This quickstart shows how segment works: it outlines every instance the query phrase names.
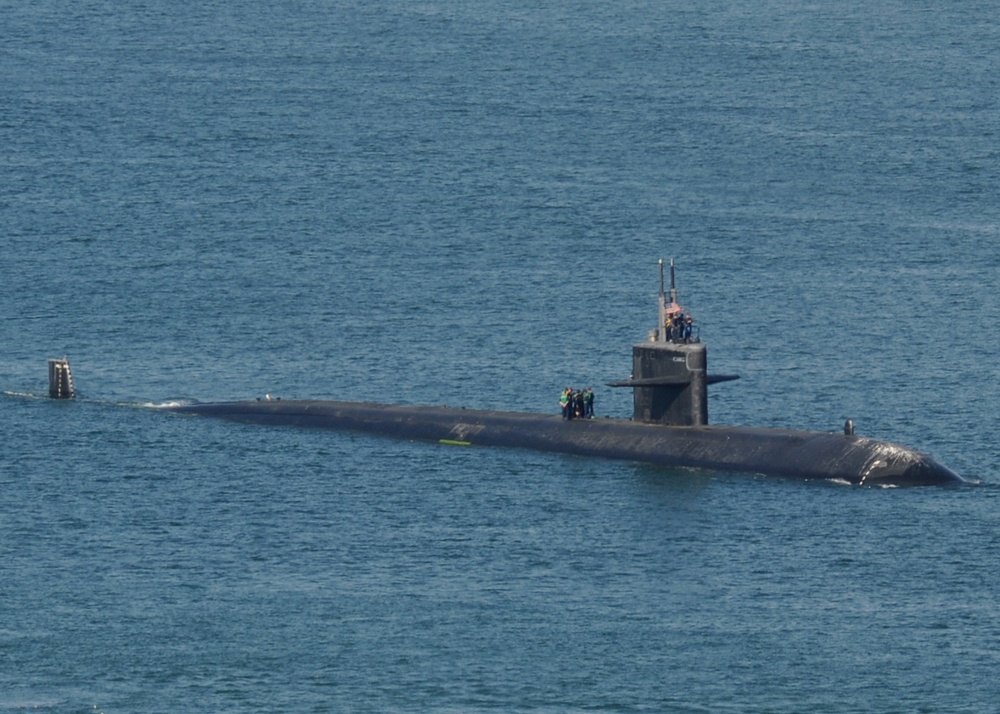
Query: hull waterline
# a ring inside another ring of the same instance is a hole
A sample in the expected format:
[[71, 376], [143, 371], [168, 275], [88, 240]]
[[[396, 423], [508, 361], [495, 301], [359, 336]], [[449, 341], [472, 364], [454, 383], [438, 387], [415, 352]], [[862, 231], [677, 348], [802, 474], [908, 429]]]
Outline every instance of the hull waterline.
[[248, 423], [344, 430], [452, 444], [521, 448], [664, 465], [815, 480], [835, 480], [857, 485], [884, 486], [924, 486], [962, 483], [961, 477], [928, 456], [895, 444], [865, 437], [831, 433], [747, 427], [703, 426], [668, 426], [616, 419], [566, 420], [556, 415], [462, 409], [449, 407], [393, 405], [315, 400], [266, 400], [199, 404], [173, 407], [172, 411]]

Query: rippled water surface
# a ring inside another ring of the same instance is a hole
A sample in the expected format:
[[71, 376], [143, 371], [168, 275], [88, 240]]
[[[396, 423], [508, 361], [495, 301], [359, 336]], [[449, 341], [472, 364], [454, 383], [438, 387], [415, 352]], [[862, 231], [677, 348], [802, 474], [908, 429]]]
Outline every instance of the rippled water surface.
[[[884, 712], [992, 710], [1000, 655], [998, 389], [1000, 119], [997, 24], [991, 3], [594, 2], [542, 3], [456, 2], [108, 3], [0, 2], [0, 261], [0, 425], [0, 711], [473, 711]], [[972, 482], [960, 488], [875, 490], [678, 470], [517, 451], [451, 448], [355, 435], [254, 427], [180, 417], [152, 407], [168, 402], [277, 395], [553, 411], [564, 385], [595, 386], [599, 414], [629, 415], [631, 395], [602, 385], [628, 376], [631, 346], [655, 323], [656, 259], [676, 256], [681, 300], [694, 314], [715, 371], [743, 377], [712, 388], [711, 421], [836, 431], [849, 416], [860, 432], [925, 450]], [[71, 404], [44, 399], [47, 358], [70, 356], [80, 398]]]

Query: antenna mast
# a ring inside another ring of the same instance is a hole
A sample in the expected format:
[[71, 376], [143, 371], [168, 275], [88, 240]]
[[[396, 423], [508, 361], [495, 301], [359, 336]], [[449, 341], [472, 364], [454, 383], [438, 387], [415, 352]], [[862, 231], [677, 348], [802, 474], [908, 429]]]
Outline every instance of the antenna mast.
[[675, 267], [674, 260], [672, 257], [670, 260], [670, 299], [671, 303], [677, 304], [677, 292], [675, 282]]
[[666, 342], [666, 332], [665, 327], [667, 314], [666, 299], [664, 287], [664, 271], [663, 260], [659, 259], [658, 263], [659, 267], [659, 292], [658, 297], [659, 319], [657, 329], [655, 332], [658, 342]]

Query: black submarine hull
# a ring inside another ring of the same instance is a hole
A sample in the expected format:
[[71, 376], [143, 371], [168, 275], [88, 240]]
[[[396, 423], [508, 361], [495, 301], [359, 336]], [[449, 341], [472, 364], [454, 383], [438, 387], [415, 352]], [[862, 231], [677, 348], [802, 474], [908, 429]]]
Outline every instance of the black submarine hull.
[[860, 436], [832, 433], [750, 427], [704, 426], [669, 426], [616, 419], [563, 419], [559, 416], [432, 406], [416, 406], [312, 400], [266, 400], [198, 404], [173, 407], [172, 411], [256, 424], [283, 425], [374, 433], [399, 438], [432, 441], [448, 444], [511, 447], [717, 471], [750, 473], [809, 480], [829, 480], [869, 486], [919, 486], [963, 483], [957, 474], [926, 455], [896, 444]]

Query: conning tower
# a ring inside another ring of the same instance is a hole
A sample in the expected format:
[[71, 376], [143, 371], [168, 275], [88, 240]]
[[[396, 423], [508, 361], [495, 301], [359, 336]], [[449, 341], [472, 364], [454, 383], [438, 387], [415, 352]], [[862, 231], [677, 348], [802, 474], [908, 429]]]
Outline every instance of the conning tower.
[[633, 345], [633, 362], [632, 377], [628, 380], [610, 383], [609, 387], [633, 387], [634, 409], [633, 420], [640, 422], [662, 424], [672, 426], [695, 426], [708, 424], [707, 385], [713, 383], [737, 379], [739, 375], [723, 375], [711, 376], [707, 375], [707, 347], [701, 341], [691, 318], [678, 303], [674, 261], [670, 259], [670, 282], [669, 297], [664, 288], [664, 268], [662, 258], [659, 263], [658, 326], [649, 332], [649, 341]]

